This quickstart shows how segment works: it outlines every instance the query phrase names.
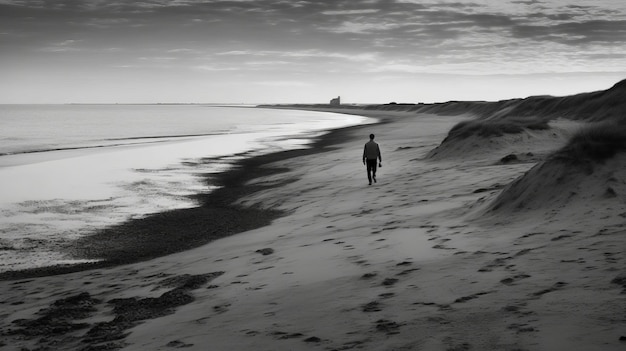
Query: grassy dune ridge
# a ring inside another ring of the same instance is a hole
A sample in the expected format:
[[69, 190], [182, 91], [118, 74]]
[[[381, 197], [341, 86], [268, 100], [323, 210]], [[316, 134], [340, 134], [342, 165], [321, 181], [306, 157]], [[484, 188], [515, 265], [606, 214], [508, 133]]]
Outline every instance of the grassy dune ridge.
[[602, 162], [612, 157], [621, 152], [626, 152], [626, 125], [614, 123], [603, 123], [588, 126], [574, 135], [565, 146], [553, 154], [554, 159], [578, 163], [582, 161], [589, 161]]
[[550, 128], [548, 123], [540, 118], [523, 119], [515, 118], [517, 119], [489, 121], [479, 120], [472, 120], [460, 122], [451, 129], [448, 135], [450, 139], [460, 138], [463, 139], [475, 135], [483, 137], [500, 136], [507, 134], [517, 134], [522, 132], [526, 129], [535, 130], [545, 130]]
[[626, 78], [607, 90], [584, 93], [564, 97], [544, 96], [533, 96], [525, 98], [504, 100], [494, 102], [480, 101], [451, 101], [443, 103], [425, 104], [392, 104], [366, 106], [365, 109], [389, 111], [414, 111], [418, 113], [428, 113], [446, 115], [459, 115], [469, 113], [480, 119], [492, 120], [492, 119], [542, 116], [547, 119], [562, 118], [587, 121], [603, 121], [609, 119], [623, 119], [626, 112]]
[[626, 150], [626, 79], [607, 90], [564, 97], [535, 96], [520, 100], [509, 100], [490, 103], [477, 102], [453, 103], [443, 109], [450, 111], [456, 105], [476, 115], [475, 119], [461, 122], [454, 126], [443, 141], [442, 145], [453, 143], [473, 137], [486, 138], [500, 137], [506, 134], [518, 134], [528, 130], [550, 130], [550, 122], [560, 118], [588, 124], [575, 134], [563, 148], [554, 152], [551, 159], [566, 160], [602, 161]]

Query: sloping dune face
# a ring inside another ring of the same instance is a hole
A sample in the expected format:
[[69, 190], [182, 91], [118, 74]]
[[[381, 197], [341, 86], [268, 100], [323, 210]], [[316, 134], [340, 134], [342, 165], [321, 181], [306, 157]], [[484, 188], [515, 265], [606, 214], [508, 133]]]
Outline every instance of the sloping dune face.
[[580, 120], [592, 122], [621, 119], [626, 115], [626, 80], [622, 80], [609, 89], [601, 91], [580, 94], [562, 97], [538, 96], [526, 98], [511, 106], [507, 114], [521, 116], [533, 116], [540, 115], [552, 118], [557, 118], [561, 117], [576, 120]]
[[496, 163], [508, 155], [515, 155], [515, 160], [535, 161], [537, 157], [564, 145], [573, 127], [573, 123], [556, 123], [550, 126], [547, 122], [535, 121], [493, 121], [473, 120], [460, 123], [451, 130], [448, 135], [440, 145], [428, 153], [427, 158], [433, 160], [467, 160], [484, 159], [492, 163]]
[[586, 128], [572, 137], [567, 145], [552, 154], [544, 161], [538, 164], [510, 184], [486, 207], [486, 213], [507, 213], [526, 210], [555, 210], [578, 203], [587, 206], [594, 203], [598, 206], [623, 204], [626, 199], [626, 127], [615, 124], [603, 124]]
[[568, 213], [583, 214], [592, 208], [619, 209], [626, 199], [626, 80], [618, 83], [608, 90], [563, 97], [540, 96], [523, 99], [480, 104], [482, 113], [477, 115], [475, 119], [464, 121], [454, 126], [440, 145], [429, 152], [426, 158], [432, 161], [462, 162], [486, 166], [509, 165], [513, 163], [524, 163], [528, 168], [517, 168], [526, 173], [513, 181], [491, 199], [482, 199], [478, 215], [508, 214], [530, 211], [542, 210], [546, 213], [556, 213], [566, 208]]
[[[452, 113], [458, 109], [464, 109], [469, 113], [475, 114], [475, 119], [462, 122], [453, 127], [441, 144], [427, 155], [427, 159], [440, 160], [461, 160], [474, 159], [480, 156], [498, 159], [514, 153], [516, 160], [535, 162], [545, 159], [547, 155], [563, 146], [579, 125], [602, 122], [624, 123], [626, 119], [626, 79], [606, 90], [563, 97], [541, 96], [495, 102], [477, 102], [453, 103], [425, 107], [440, 113], [444, 112]], [[571, 121], [568, 127], [556, 122]]]

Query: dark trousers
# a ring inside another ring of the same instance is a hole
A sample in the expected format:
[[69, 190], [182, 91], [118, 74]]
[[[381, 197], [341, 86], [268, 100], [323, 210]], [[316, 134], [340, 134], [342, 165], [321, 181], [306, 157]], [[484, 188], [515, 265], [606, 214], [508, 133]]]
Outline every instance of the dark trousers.
[[366, 162], [367, 173], [368, 179], [371, 184], [372, 180], [372, 175], [375, 179], [376, 175], [377, 165], [377, 160], [375, 159], [367, 159]]

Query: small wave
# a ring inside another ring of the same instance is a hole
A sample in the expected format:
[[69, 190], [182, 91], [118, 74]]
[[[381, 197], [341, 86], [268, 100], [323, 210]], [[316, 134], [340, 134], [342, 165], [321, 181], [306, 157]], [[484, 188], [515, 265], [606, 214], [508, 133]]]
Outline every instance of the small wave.
[[31, 200], [22, 202], [17, 204], [20, 213], [39, 214], [47, 213], [56, 214], [64, 214], [69, 215], [82, 214], [86, 212], [102, 212], [107, 211], [110, 209], [113, 198], [108, 199], [92, 200], [83, 201], [79, 200], [68, 201], [59, 199], [47, 200]]
[[8, 152], [0, 153], [0, 157], [3, 156], [9, 156], [20, 155], [41, 153], [62, 151], [83, 150], [102, 148], [114, 147], [135, 145], [140, 144], [147, 144], [148, 142], [143, 143], [124, 143], [108, 144], [98, 145], [80, 146], [60, 147], [56, 148], [38, 149], [20, 151]]
[[203, 137], [221, 135], [225, 133], [218, 132], [216, 133], [193, 134], [177, 135], [155, 136], [127, 137], [125, 138], [113, 138], [101, 140], [106, 143], [101, 144], [73, 146], [65, 146], [50, 148], [33, 149], [7, 152], [0, 152], [0, 157], [5, 156], [9, 156], [42, 153], [50, 152], [84, 150], [103, 148], [118, 147], [138, 145], [149, 144], [171, 141], [179, 139]]
[[111, 141], [132, 140], [136, 140], [147, 139], [145, 140], [154, 139], [172, 139], [181, 138], [200, 137], [220, 135], [224, 134], [228, 132], [226, 129], [222, 131], [217, 131], [209, 133], [192, 134], [174, 135], [145, 136], [128, 137], [118, 138], [109, 138], [103, 140]]

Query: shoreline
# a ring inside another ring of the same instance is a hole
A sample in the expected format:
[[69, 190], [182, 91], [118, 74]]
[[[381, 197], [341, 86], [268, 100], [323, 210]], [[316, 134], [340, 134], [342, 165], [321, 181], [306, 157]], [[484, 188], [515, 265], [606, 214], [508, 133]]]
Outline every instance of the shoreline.
[[[330, 151], [330, 147], [345, 140], [351, 130], [389, 122], [384, 118], [372, 124], [343, 127], [329, 130], [321, 136], [313, 137], [307, 148], [281, 151], [268, 154], [255, 156], [236, 161], [230, 169], [222, 173], [207, 175], [204, 181], [220, 187], [207, 194], [197, 194], [191, 197], [201, 203], [198, 207], [160, 212], [102, 229], [91, 235], [79, 238], [62, 246], [62, 252], [70, 254], [73, 259], [92, 259], [100, 261], [63, 265], [57, 265], [12, 271], [0, 272], [0, 280], [15, 280], [64, 274], [134, 263], [196, 248], [218, 239], [269, 225], [274, 220], [284, 215], [283, 211], [246, 207], [234, 204], [236, 201], [255, 192], [281, 185], [247, 185], [247, 183], [257, 178], [290, 171], [286, 168], [268, 167], [263, 165], [298, 157]], [[342, 113], [323, 109], [310, 111]], [[219, 218], [219, 222], [215, 223], [212, 218]]]
[[[621, 204], [626, 188], [610, 180], [610, 163], [592, 175], [573, 171], [586, 182], [577, 195], [568, 195], [569, 186], [557, 184], [558, 171], [547, 175], [533, 175], [536, 159], [510, 163], [498, 162], [502, 156], [510, 153], [543, 155], [559, 148], [565, 140], [552, 135], [567, 132], [563, 123], [554, 123], [552, 130], [527, 132], [524, 138], [505, 136], [471, 140], [482, 145], [458, 145], [443, 158], [434, 160], [426, 157], [458, 122], [471, 116], [438, 116], [421, 114], [407, 118], [389, 118], [390, 124], [355, 126], [331, 133], [332, 139], [319, 138], [319, 148], [296, 152], [304, 157], [278, 157], [269, 165], [259, 161], [256, 168], [241, 168], [241, 179], [229, 179], [246, 195], [236, 199], [236, 206], [282, 212], [270, 225], [227, 237], [204, 246], [132, 264], [30, 280], [0, 282], [5, 317], [0, 332], [8, 340], [0, 345], [12, 350], [55, 348], [88, 350], [167, 350], [171, 348], [237, 350], [281, 349], [310, 350], [550, 350], [554, 349], [617, 350], [623, 349], [626, 276], [623, 265], [625, 223]], [[547, 186], [562, 197], [557, 204], [533, 195], [536, 201], [510, 211], [489, 211], [490, 203], [511, 191], [504, 187], [521, 177], [537, 186]], [[384, 166], [378, 175], [378, 183], [368, 187], [359, 152], [371, 128], [381, 146]], [[617, 196], [599, 196], [610, 184]], [[250, 171], [274, 170], [252, 178]], [[621, 166], [626, 158], [623, 154], [614, 166]]]

